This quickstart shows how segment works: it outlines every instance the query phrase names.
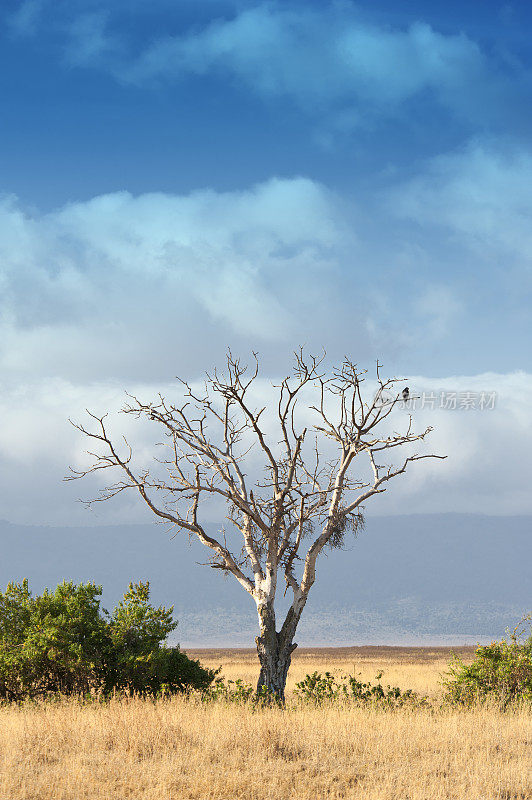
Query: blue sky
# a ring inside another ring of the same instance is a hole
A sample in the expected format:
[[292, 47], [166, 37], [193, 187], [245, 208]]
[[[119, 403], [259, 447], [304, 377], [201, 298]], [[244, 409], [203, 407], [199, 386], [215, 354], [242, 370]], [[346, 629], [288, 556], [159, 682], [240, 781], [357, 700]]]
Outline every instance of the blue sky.
[[[57, 475], [75, 444], [61, 424], [86, 393], [96, 397], [140, 383], [154, 388], [178, 372], [194, 377], [220, 359], [226, 347], [263, 353], [268, 374], [276, 376], [297, 344], [326, 348], [334, 359], [346, 353], [368, 366], [379, 356], [388, 371], [463, 386], [484, 385], [508, 397], [500, 416], [501, 434], [510, 417], [521, 445], [532, 433], [523, 409], [532, 383], [531, 347], [532, 171], [532, 6], [525, 2], [224, 2], [220, 0], [25, 0], [4, 0], [0, 17], [2, 117], [0, 129], [0, 359], [4, 386], [3, 407], [19, 440], [48, 408], [54, 436], [63, 442], [57, 453]], [[28, 465], [37, 470], [40, 456], [29, 440], [22, 461], [9, 433], [0, 442], [1, 467], [11, 498]], [[465, 421], [444, 428], [451, 449], [466, 436]], [[478, 510], [486, 507], [480, 487], [473, 503], [437, 510]], [[526, 501], [508, 496], [504, 509], [530, 510]], [[480, 445], [485, 425], [473, 421]], [[41, 496], [56, 495], [44, 480]], [[71, 495], [61, 495], [66, 515]], [[19, 517], [7, 501], [6, 516]]]
[[140, 3], [30, 0], [3, 4], [2, 68], [3, 80], [2, 170], [4, 189], [43, 209], [123, 188], [136, 194], [149, 191], [185, 192], [206, 186], [221, 190], [241, 189], [271, 176], [305, 175], [348, 193], [366, 193], [378, 185], [423, 168], [426, 159], [461, 146], [472, 137], [510, 137], [515, 145], [529, 141], [531, 130], [529, 28], [532, 12], [528, 3], [379, 3], [377, 12], [374, 3], [227, 3], [214, 0]]

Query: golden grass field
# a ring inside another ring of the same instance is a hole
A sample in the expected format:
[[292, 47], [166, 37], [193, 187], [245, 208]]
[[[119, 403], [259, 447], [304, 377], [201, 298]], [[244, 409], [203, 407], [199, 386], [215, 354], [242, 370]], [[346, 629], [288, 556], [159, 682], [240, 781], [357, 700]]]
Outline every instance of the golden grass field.
[[[196, 700], [179, 697], [153, 702], [133, 698], [83, 706], [75, 701], [0, 708], [0, 800], [283, 800], [318, 800], [322, 798], [346, 798], [372, 800], [523, 800], [532, 797], [532, 715], [525, 711], [503, 713], [492, 707], [465, 711], [433, 709], [382, 711], [339, 703], [315, 707], [289, 702], [286, 712], [276, 708], [255, 709], [221, 702], [202, 704]], [[329, 670], [340, 675], [355, 670], [369, 679], [384, 670], [383, 681], [438, 697], [440, 673], [445, 669], [450, 651], [443, 648], [338, 648], [295, 651], [289, 689], [308, 672]], [[225, 678], [253, 681], [258, 671], [252, 651], [188, 651], [208, 665], [222, 665]], [[472, 656], [472, 648], [463, 648], [463, 655]]]

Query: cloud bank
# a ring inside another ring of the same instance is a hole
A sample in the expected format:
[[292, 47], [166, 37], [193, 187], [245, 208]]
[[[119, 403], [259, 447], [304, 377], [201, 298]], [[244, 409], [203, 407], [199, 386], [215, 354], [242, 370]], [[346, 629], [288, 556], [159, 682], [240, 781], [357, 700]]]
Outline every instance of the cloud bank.
[[[289, 180], [272, 180], [243, 192], [219, 193], [207, 190], [184, 196], [153, 194], [135, 197], [123, 192], [72, 204], [48, 215], [25, 213], [11, 197], [0, 203], [0, 233], [2, 336], [0, 363], [3, 369], [21, 374], [41, 374], [88, 379], [136, 374], [139, 363], [151, 364], [155, 371], [162, 362], [181, 361], [190, 352], [194, 360], [208, 341], [246, 341], [267, 344], [299, 338], [317, 301], [332, 303], [316, 321], [316, 328], [335, 326], [334, 301], [340, 298], [332, 280], [346, 253], [354, 248], [354, 237], [338, 209], [339, 199], [315, 182], [298, 178]], [[364, 313], [356, 324], [363, 328]]]
[[[530, 315], [526, 291], [529, 286], [531, 201], [526, 188], [532, 178], [532, 159], [525, 151], [478, 144], [428, 163], [423, 173], [370, 198], [368, 214], [362, 216], [359, 204], [307, 178], [274, 179], [240, 192], [197, 191], [187, 195], [115, 193], [68, 205], [46, 215], [22, 209], [13, 197], [0, 203], [1, 365], [2, 372], [0, 458], [2, 515], [16, 522], [96, 522], [140, 519], [137, 503], [120, 501], [91, 515], [72, 509], [81, 487], [60, 483], [68, 463], [78, 463], [83, 445], [66, 423], [68, 416], [79, 418], [87, 406], [98, 412], [120, 407], [125, 388], [152, 397], [177, 373], [193, 379], [219, 362], [228, 344], [244, 355], [255, 347], [265, 356], [267, 373], [276, 379], [289, 351], [302, 342], [312, 347], [332, 344], [332, 358], [347, 353], [366, 363], [377, 354], [393, 365], [397, 346], [408, 354], [407, 362], [416, 366], [428, 341], [437, 347], [432, 372], [408, 380], [418, 391], [497, 391], [497, 407], [489, 411], [420, 410], [418, 426], [433, 425], [432, 448], [450, 456], [444, 464], [420, 465], [384, 499], [380, 511], [482, 511], [492, 513], [531, 513], [529, 460], [532, 432], [529, 410], [532, 376], [527, 372], [481, 374], [451, 370], [437, 373], [442, 356], [438, 342], [454, 343], [466, 353], [469, 333], [474, 362], [486, 352], [486, 343], [478, 338], [477, 320], [461, 324], [467, 308], [488, 284], [500, 309], [500, 325], [487, 320], [491, 337], [513, 347], [513, 324]], [[451, 271], [443, 269], [451, 251], [459, 258]], [[141, 440], [141, 452], [150, 455], [150, 440]]]
[[[440, 378], [408, 377], [412, 394], [436, 399], [412, 411], [415, 427], [420, 430], [429, 425], [434, 428], [426, 443], [419, 446], [416, 452], [433, 452], [447, 456], [446, 461], [426, 460], [412, 464], [407, 474], [394, 480], [386, 494], [368, 502], [366, 511], [371, 514], [465, 512], [501, 515], [532, 514], [532, 499], [529, 488], [532, 477], [532, 425], [529, 408], [532, 391], [532, 373], [505, 374], [488, 374]], [[145, 521], [151, 518], [134, 495], [122, 495], [89, 511], [75, 502], [77, 498], [92, 498], [109, 477], [102, 474], [82, 482], [62, 483], [68, 465], [76, 466], [87, 463], [84, 453], [88, 442], [66, 422], [68, 418], [84, 422], [86, 407], [97, 413], [110, 412], [108, 424], [117, 441], [124, 434], [134, 447], [136, 465], [147, 466], [160, 451], [153, 445], [161, 439], [157, 426], [140, 425], [132, 418], [116, 414], [126, 399], [123, 386], [104, 381], [87, 383], [61, 380], [41, 379], [19, 386], [4, 387], [0, 397], [0, 412], [3, 422], [0, 432], [0, 497], [3, 517], [14, 522], [38, 524], [76, 524], [87, 525]], [[144, 399], [154, 398], [159, 391], [171, 399], [179, 396], [178, 384], [165, 382], [141, 383], [128, 383], [128, 390]], [[206, 514], [206, 522], [220, 522], [224, 516], [223, 507], [210, 507]], [[480, 408], [478, 399], [482, 392], [496, 393], [494, 407]], [[398, 409], [393, 423], [398, 430], [406, 425], [409, 409]], [[457, 408], [440, 408], [441, 393], [447, 398], [458, 394]], [[460, 395], [476, 397], [476, 409], [461, 404]], [[276, 439], [272, 432], [270, 443], [275, 449]]]

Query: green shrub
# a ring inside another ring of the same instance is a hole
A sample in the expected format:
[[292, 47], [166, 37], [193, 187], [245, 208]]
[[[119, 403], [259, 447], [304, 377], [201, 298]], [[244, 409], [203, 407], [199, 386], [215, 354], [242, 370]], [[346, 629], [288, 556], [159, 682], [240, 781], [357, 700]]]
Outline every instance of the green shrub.
[[532, 701], [532, 635], [523, 641], [525, 630], [530, 627], [530, 615], [518, 625], [508, 639], [477, 647], [474, 660], [471, 664], [465, 664], [458, 656], [454, 655], [449, 665], [449, 671], [443, 681], [445, 692], [444, 697], [448, 702], [469, 705], [489, 699], [493, 699], [504, 707], [515, 701]]
[[257, 692], [256, 688], [250, 684], [245, 683], [242, 679], [232, 680], [225, 681], [223, 678], [217, 678], [213, 684], [208, 687], [206, 691], [202, 692], [202, 700], [205, 702], [216, 701], [220, 700], [231, 703], [250, 705], [254, 709], [261, 707], [275, 705], [283, 707], [284, 703], [270, 690], [264, 686]]
[[304, 679], [296, 684], [295, 694], [302, 699], [319, 703], [329, 699], [336, 699], [340, 694], [341, 688], [332, 674], [327, 671], [322, 675], [316, 671], [311, 675], [307, 674]]
[[399, 687], [383, 686], [380, 681], [383, 673], [378, 673], [376, 677], [377, 683], [363, 682], [353, 675], [343, 676], [342, 683], [337, 682], [333, 675], [327, 672], [323, 675], [315, 671], [312, 675], [306, 675], [303, 681], [296, 684], [296, 693], [301, 699], [317, 703], [321, 703], [327, 700], [335, 700], [343, 698], [360, 703], [371, 703], [386, 707], [400, 706], [406, 703], [422, 704], [426, 702], [425, 698], [421, 698], [411, 690], [402, 691]]
[[202, 696], [203, 701], [218, 700], [222, 700], [239, 703], [247, 703], [254, 700], [256, 695], [255, 688], [251, 685], [246, 683], [241, 679], [225, 681], [223, 678], [218, 678], [208, 689]]
[[172, 618], [173, 608], [155, 608], [149, 604], [149, 583], [130, 584], [123, 599], [111, 615], [100, 607], [101, 587], [92, 583], [76, 585], [71, 582], [63, 582], [52, 592], [46, 589], [41, 596], [33, 597], [26, 581], [19, 583], [10, 583], [0, 597], [0, 699], [19, 700], [55, 694], [85, 694], [89, 692], [109, 693], [124, 690], [151, 695], [181, 691], [188, 688], [204, 689], [211, 683], [217, 673], [190, 659], [176, 647], [166, 647], [163, 642], [178, 624]]
[[100, 588], [92, 584], [77, 586], [64, 582], [53, 592], [47, 590], [39, 597], [32, 597], [26, 579], [21, 584], [9, 583], [4, 594], [0, 592], [0, 698], [19, 699], [44, 695], [51, 692], [70, 693], [87, 692], [92, 686], [101, 684], [106, 670], [109, 640], [106, 624], [99, 612]]

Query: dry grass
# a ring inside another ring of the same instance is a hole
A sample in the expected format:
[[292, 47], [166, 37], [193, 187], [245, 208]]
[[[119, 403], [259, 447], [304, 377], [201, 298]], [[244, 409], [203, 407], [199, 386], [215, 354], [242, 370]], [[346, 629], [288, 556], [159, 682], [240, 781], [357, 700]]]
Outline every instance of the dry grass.
[[[317, 708], [300, 706], [284, 712], [274, 708], [254, 711], [248, 707], [218, 703], [206, 704], [175, 697], [168, 701], [117, 700], [105, 705], [81, 706], [74, 701], [21, 708], [0, 708], [0, 800], [256, 800], [318, 800], [322, 798], [346, 798], [370, 800], [522, 800], [532, 797], [532, 716], [524, 711], [505, 715], [492, 708], [464, 712], [423, 710], [384, 712], [339, 704]], [[442, 651], [388, 651], [384, 648], [355, 653], [357, 670], [370, 677], [383, 668], [385, 681], [430, 692], [438, 690], [438, 673], [447, 660]], [[352, 670], [354, 651], [302, 651], [294, 663], [294, 680], [315, 669]], [[248, 654], [209, 652], [204, 661], [224, 664], [227, 677], [252, 678], [256, 668]]]
[[[366, 646], [362, 647], [298, 648], [294, 652], [287, 685], [288, 693], [307, 673], [328, 671], [339, 677], [348, 673], [361, 675], [363, 679], [373, 680], [378, 672], [383, 672], [382, 683], [396, 685], [404, 689], [410, 688], [417, 692], [434, 696], [441, 691], [440, 681], [442, 672], [446, 670], [451, 652], [450, 647], [400, 647]], [[241, 678], [247, 683], [255, 684], [259, 673], [256, 651], [249, 649], [190, 649], [186, 651], [190, 657], [199, 658], [204, 665], [211, 667], [222, 666], [223, 674], [227, 679]], [[453, 651], [467, 661], [473, 658], [475, 647], [454, 647]]]

